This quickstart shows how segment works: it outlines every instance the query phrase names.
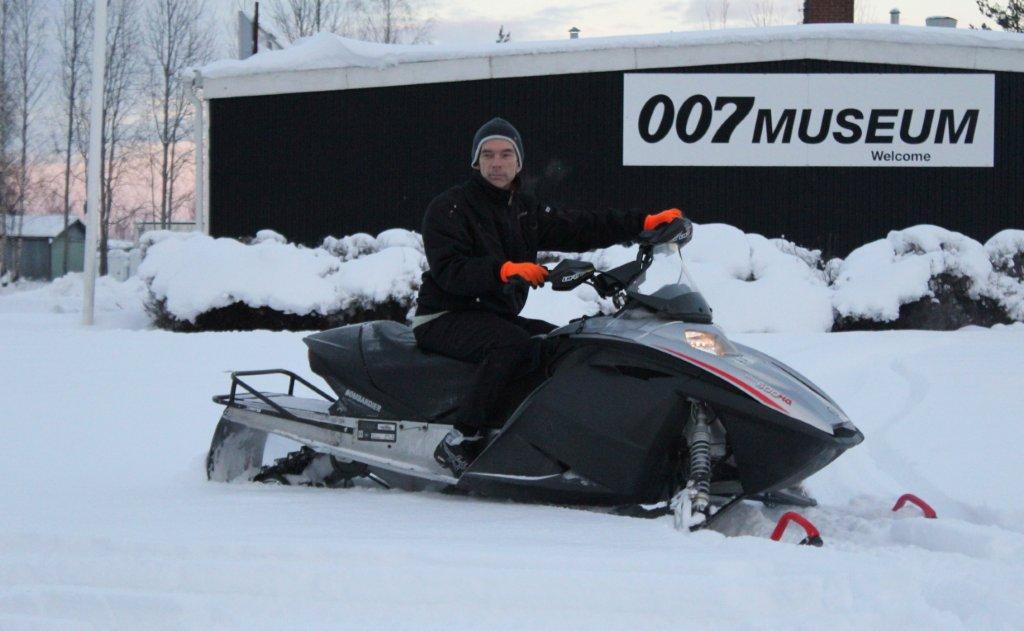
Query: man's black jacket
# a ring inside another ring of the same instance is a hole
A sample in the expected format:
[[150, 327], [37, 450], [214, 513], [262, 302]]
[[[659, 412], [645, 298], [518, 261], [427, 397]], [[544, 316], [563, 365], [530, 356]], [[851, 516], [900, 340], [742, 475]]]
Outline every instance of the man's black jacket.
[[517, 315], [526, 303], [528, 288], [502, 283], [499, 269], [505, 261], [536, 262], [538, 250], [578, 252], [634, 240], [642, 229], [644, 214], [636, 211], [609, 210], [604, 212], [555, 210], [540, 204], [518, 191], [518, 177], [510, 191], [496, 188], [476, 172], [471, 180], [448, 190], [435, 198], [429, 205], [424, 218], [422, 233], [429, 269], [424, 273], [418, 299], [417, 316], [452, 310], [481, 309], [512, 316]]

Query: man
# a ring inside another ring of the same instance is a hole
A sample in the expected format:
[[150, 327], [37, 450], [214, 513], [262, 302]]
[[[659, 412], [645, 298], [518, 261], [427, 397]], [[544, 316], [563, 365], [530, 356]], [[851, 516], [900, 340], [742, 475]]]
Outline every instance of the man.
[[447, 190], [432, 201], [425, 214], [422, 232], [429, 269], [423, 277], [412, 327], [420, 349], [479, 364], [476, 387], [449, 434], [439, 444], [433, 456], [458, 477], [482, 450], [486, 427], [500, 427], [506, 419], [499, 417], [500, 392], [508, 383], [530, 374], [542, 364], [543, 336], [555, 328], [552, 324], [519, 316], [528, 295], [528, 285], [535, 288], [543, 284], [548, 272], [536, 263], [538, 250], [584, 251], [634, 239], [642, 231], [683, 216], [677, 208], [650, 215], [627, 211], [558, 211], [538, 203], [520, 192], [518, 175], [523, 166], [524, 146], [518, 131], [507, 121], [496, 117], [477, 130], [472, 145], [471, 167], [476, 170], [470, 181]]

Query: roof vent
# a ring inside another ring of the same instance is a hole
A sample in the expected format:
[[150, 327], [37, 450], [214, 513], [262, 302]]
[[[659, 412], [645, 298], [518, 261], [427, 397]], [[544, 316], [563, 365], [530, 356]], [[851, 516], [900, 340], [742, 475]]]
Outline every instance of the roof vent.
[[957, 24], [957, 20], [954, 18], [946, 16], [932, 16], [927, 18], [926, 19], [926, 26], [933, 27], [956, 28]]
[[898, 25], [900, 22], [900, 17], [901, 13], [898, 8], [893, 8], [890, 12], [890, 24], [894, 25]]
[[569, 30], [570, 38], [574, 40], [579, 38], [580, 29], [574, 26]]

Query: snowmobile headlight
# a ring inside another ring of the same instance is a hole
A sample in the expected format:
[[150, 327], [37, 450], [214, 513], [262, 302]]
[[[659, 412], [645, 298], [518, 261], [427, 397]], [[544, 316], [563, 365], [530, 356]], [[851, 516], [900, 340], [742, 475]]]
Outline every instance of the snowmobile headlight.
[[697, 350], [719, 356], [723, 356], [728, 354], [728, 347], [718, 336], [712, 333], [704, 331], [686, 330], [684, 333], [684, 339], [691, 347]]

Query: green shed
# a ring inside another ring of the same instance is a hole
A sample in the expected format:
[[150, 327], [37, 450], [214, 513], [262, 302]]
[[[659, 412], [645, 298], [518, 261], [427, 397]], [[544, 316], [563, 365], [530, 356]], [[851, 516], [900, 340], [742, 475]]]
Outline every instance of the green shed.
[[[12, 215], [7, 217], [6, 241], [3, 254], [3, 269], [14, 271], [20, 279], [51, 280], [68, 272], [81, 272], [84, 268], [85, 225], [75, 217], [70, 218], [68, 226], [65, 231], [63, 214], [46, 215]], [[68, 258], [66, 267], [64, 259], [64, 240], [68, 241]]]

